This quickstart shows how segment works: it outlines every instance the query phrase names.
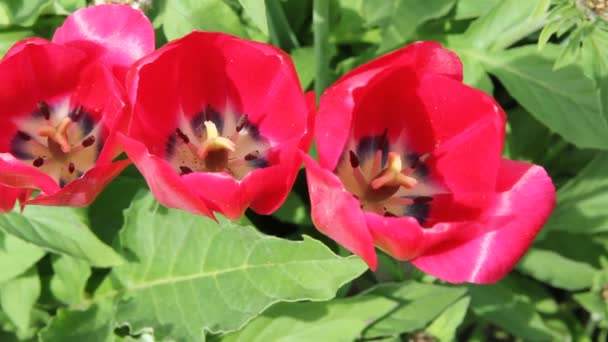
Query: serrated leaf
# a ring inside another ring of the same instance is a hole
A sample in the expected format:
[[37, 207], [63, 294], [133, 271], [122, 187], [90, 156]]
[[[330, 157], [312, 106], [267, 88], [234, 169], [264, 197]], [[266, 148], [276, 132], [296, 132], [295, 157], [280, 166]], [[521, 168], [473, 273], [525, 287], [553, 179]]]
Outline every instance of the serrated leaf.
[[380, 296], [370, 295], [366, 295], [345, 299], [338, 299], [325, 302], [290, 303], [281, 303], [273, 306], [251, 322], [242, 330], [228, 335], [221, 340], [224, 342], [260, 342], [273, 341], [277, 342], [339, 341], [355, 341], [366, 326], [388, 312], [398, 304], [394, 301]]
[[63, 256], [55, 257], [52, 263], [54, 274], [51, 280], [50, 285], [51, 291], [56, 298], [66, 304], [76, 304], [82, 302], [84, 298], [84, 292], [88, 278], [91, 274], [91, 269], [88, 263], [80, 259], [73, 258], [65, 255]]
[[212, 31], [216, 31], [228, 33], [242, 37], [246, 36], [239, 18], [232, 8], [222, 1], [206, 0], [166, 0], [166, 2], [162, 16], [163, 30], [168, 40], [180, 38], [194, 30]]
[[536, 46], [525, 46], [498, 53], [486, 53], [479, 51], [467, 49], [459, 49], [459, 51], [484, 64], [487, 70], [497, 76], [512, 96], [529, 112], [537, 119], [552, 130], [559, 134], [566, 140], [580, 147], [600, 148], [608, 149], [608, 121], [602, 110], [599, 91], [594, 81], [586, 76], [581, 68], [575, 65], [571, 65], [558, 70], [553, 70], [553, 65], [559, 50], [557, 46], [549, 45], [539, 52]]
[[3, 311], [17, 328], [19, 332], [26, 332], [30, 326], [32, 310], [40, 295], [40, 281], [36, 269], [32, 268], [26, 273], [21, 276], [5, 282], [0, 285], [0, 303]]
[[34, 245], [28, 243], [11, 235], [0, 232], [0, 284], [15, 277], [25, 272], [39, 260], [43, 257], [45, 253], [44, 250]]
[[84, 311], [76, 310], [60, 309], [57, 314], [39, 334], [39, 340], [42, 342], [80, 342], [84, 341], [91, 342], [111, 342], [114, 328], [113, 319], [113, 310], [111, 302], [102, 302], [91, 306]]
[[135, 330], [153, 326], [156, 338], [172, 337], [177, 339], [198, 340], [204, 338], [203, 331], [222, 332], [235, 330], [273, 304], [282, 301], [313, 300], [329, 300], [342, 285], [360, 275], [366, 268], [365, 264], [357, 257], [340, 258], [319, 242], [307, 237], [303, 241], [295, 242], [262, 235], [250, 227], [246, 227], [221, 219], [219, 224], [207, 218], [162, 207], [148, 194], [142, 194], [125, 213], [125, 226], [119, 237], [121, 249], [129, 258], [129, 262], [114, 269], [93, 300], [97, 301], [118, 298], [116, 321], [128, 323]]
[[500, 2], [487, 13], [473, 22], [465, 33], [464, 38], [468, 43], [467, 45], [480, 49], [498, 50], [509, 46], [516, 42], [519, 37], [520, 39], [523, 33], [532, 33], [542, 27], [546, 19], [546, 13], [550, 4], [550, 0], [541, 0], [537, 1], [523, 0], [505, 0]]
[[608, 175], [605, 170], [608, 170], [608, 153], [605, 152], [600, 154], [573, 178], [566, 184], [559, 189], [557, 195], [557, 206], [545, 228], [548, 230], [556, 230], [574, 233], [590, 234], [608, 231], [608, 212], [605, 210], [608, 205]]
[[466, 296], [458, 300], [443, 311], [429, 326], [425, 331], [427, 333], [431, 335], [441, 342], [455, 341], [457, 328], [462, 324], [469, 306], [470, 301], [470, 297]]
[[54, 207], [30, 205], [26, 207], [23, 213], [11, 212], [0, 216], [0, 229], [7, 233], [11, 234], [51, 252], [62, 254], [82, 259], [95, 266], [102, 267], [108, 267], [120, 264], [123, 260], [114, 250], [100, 241], [88, 228], [86, 218], [82, 210], [66, 207]]
[[[521, 260], [517, 266], [517, 269], [537, 279], [547, 283], [555, 287], [570, 290], [579, 290], [591, 287], [594, 274], [596, 270], [588, 264], [569, 259], [555, 252], [536, 248], [531, 248]], [[559, 267], [554, 266], [559, 264]]]
[[370, 338], [379, 336], [396, 335], [406, 332], [411, 332], [422, 328], [428, 324], [452, 303], [463, 296], [466, 292], [466, 288], [458, 287], [452, 287], [412, 282], [408, 282], [398, 285], [388, 285], [380, 286], [372, 291], [370, 293], [398, 301], [400, 305], [390, 313], [380, 320], [371, 325], [364, 333], [365, 338]]
[[501, 283], [490, 285], [469, 285], [468, 289], [471, 296], [471, 307], [480, 320], [486, 321], [494, 324], [527, 341], [546, 341], [553, 340], [553, 336], [550, 330], [546, 326], [541, 316], [535, 311], [534, 306], [509, 288]]

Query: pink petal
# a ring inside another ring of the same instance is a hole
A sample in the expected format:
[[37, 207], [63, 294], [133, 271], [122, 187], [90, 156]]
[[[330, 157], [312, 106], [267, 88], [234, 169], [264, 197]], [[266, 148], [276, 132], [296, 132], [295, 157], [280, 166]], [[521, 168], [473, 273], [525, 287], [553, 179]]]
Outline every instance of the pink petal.
[[[416, 266], [425, 272], [447, 281], [455, 283], [463, 282], [484, 283], [496, 282], [509, 272], [529, 247], [538, 232], [547, 220], [555, 205], [555, 190], [551, 180], [543, 168], [532, 164], [507, 160], [502, 160], [500, 167], [496, 189], [501, 193], [501, 198], [497, 205], [489, 208], [486, 214], [489, 218], [487, 233], [469, 241], [456, 246], [445, 246], [426, 253], [413, 261]], [[513, 215], [511, 220], [504, 220], [505, 215]]]
[[[438, 43], [430, 42], [418, 42], [374, 60], [349, 72], [326, 90], [321, 99], [315, 134], [319, 156], [319, 161], [322, 166], [332, 169], [336, 166], [350, 133], [349, 129], [355, 108], [358, 104], [354, 94], [356, 90], [366, 86], [374, 77], [384, 72], [390, 73], [388, 69], [406, 69], [414, 73], [413, 77], [417, 78], [426, 74], [442, 75], [458, 80], [462, 80], [462, 64], [454, 53], [441, 47]], [[390, 100], [397, 100], [403, 97], [397, 97]], [[394, 91], [400, 91], [401, 86]]]
[[33, 199], [26, 202], [28, 204], [55, 206], [69, 206], [80, 207], [90, 205], [104, 188], [130, 164], [130, 160], [123, 160], [104, 165], [96, 166], [89, 170], [81, 177], [67, 184], [65, 187], [54, 193], [42, 194]]
[[0, 214], [8, 212], [12, 210], [14, 206], [22, 191], [23, 190], [15, 188], [0, 186]]
[[98, 60], [112, 68], [120, 81], [124, 80], [127, 70], [132, 63], [154, 50], [155, 40], [153, 26], [143, 13], [126, 5], [100, 5], [83, 8], [71, 14], [55, 32], [53, 42], [77, 47], [87, 52], [92, 59]]
[[9, 57], [21, 51], [25, 46], [30, 45], [45, 45], [51, 43], [47, 40], [42, 38], [36, 37], [30, 37], [32, 38], [27, 38], [16, 43], [7, 51], [3, 58], [4, 59]]
[[373, 271], [377, 266], [377, 259], [371, 234], [367, 227], [365, 217], [360, 207], [360, 203], [352, 194], [345, 190], [339, 178], [331, 172], [322, 168], [313, 159], [303, 154], [305, 164], [312, 209], [311, 215], [314, 224], [319, 231], [333, 239], [364, 260]]
[[241, 183], [226, 173], [198, 172], [194, 172], [181, 176], [183, 183], [196, 194], [199, 198], [203, 199], [205, 204], [212, 210], [234, 220], [240, 218], [246, 210], [250, 199], [245, 197], [245, 193], [241, 189]]
[[145, 146], [141, 143], [124, 135], [119, 133], [117, 137], [128, 156], [145, 178], [151, 191], [160, 203], [168, 207], [181, 209], [195, 214], [204, 215], [215, 219], [212, 213], [206, 205], [204, 201], [195, 194], [196, 189], [189, 188], [167, 161], [149, 153]]

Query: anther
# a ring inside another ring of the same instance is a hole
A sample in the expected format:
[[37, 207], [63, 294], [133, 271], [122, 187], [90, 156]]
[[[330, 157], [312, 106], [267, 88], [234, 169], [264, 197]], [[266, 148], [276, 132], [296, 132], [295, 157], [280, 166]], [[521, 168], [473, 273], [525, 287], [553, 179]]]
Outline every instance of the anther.
[[252, 161], [258, 159], [259, 155], [259, 151], [255, 151], [246, 155], [244, 158], [247, 161]]
[[360, 164], [360, 162], [358, 157], [352, 150], [350, 151], [349, 152], [349, 160], [352, 168], [358, 168]]
[[24, 141], [29, 141], [31, 138], [32, 137], [28, 134], [22, 131], [17, 131], [17, 133], [16, 133], [19, 138]]
[[189, 137], [185, 134], [178, 128], [177, 127], [176, 132], [177, 136], [184, 141], [184, 143], [188, 144], [190, 141]]
[[179, 167], [182, 175], [187, 174], [189, 174], [193, 172], [194, 171], [190, 168], [186, 166], [181, 166]]
[[236, 131], [239, 132], [247, 125], [248, 121], [248, 116], [247, 114], [243, 114], [239, 119], [236, 126]]
[[384, 186], [402, 186], [409, 189], [414, 188], [417, 183], [418, 183], [416, 179], [407, 175], [403, 173], [401, 157], [397, 153], [390, 152], [388, 155], [388, 164], [386, 168], [371, 182], [371, 187], [376, 190]]
[[44, 117], [47, 120], [51, 119], [50, 118], [50, 110], [48, 104], [45, 102], [42, 101], [37, 103], [37, 106], [40, 112]]
[[96, 140], [95, 136], [90, 136], [88, 137], [82, 141], [82, 146], [84, 147], [88, 147], [94, 144]]
[[37, 168], [41, 167], [44, 163], [44, 159], [40, 157], [36, 158], [33, 162], [33, 166], [37, 167]]
[[73, 162], [70, 162], [68, 166], [68, 171], [70, 174], [74, 173], [75, 169], [75, 166]]
[[69, 113], [68, 117], [74, 122], [78, 121], [80, 118], [83, 112], [83, 107], [81, 106], [77, 106], [73, 111]]

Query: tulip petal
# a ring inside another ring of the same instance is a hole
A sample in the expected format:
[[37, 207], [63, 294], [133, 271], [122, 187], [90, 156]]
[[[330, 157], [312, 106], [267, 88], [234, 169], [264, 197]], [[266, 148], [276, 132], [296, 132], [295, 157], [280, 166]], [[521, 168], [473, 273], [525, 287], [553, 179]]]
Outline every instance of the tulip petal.
[[[501, 199], [496, 206], [489, 208], [488, 232], [474, 239], [456, 246], [441, 246], [412, 261], [416, 266], [425, 272], [450, 282], [457, 283], [461, 282], [486, 283], [496, 282], [510, 271], [528, 248], [548, 218], [555, 205], [555, 190], [551, 180], [543, 168], [535, 165], [503, 159], [500, 166], [496, 190], [501, 193]], [[509, 221], [503, 220], [505, 212], [515, 213]]]
[[367, 227], [364, 214], [360, 208], [360, 203], [352, 194], [345, 190], [341, 182], [337, 176], [329, 171], [322, 168], [312, 159], [306, 155], [302, 155], [306, 166], [306, 173], [312, 208], [311, 216], [314, 223], [319, 231], [336, 241], [355, 254], [361, 257], [373, 271], [377, 266], [377, 259], [371, 234]]
[[54, 193], [61, 189], [55, 180], [45, 173], [34, 167], [26, 164], [7, 153], [0, 153], [0, 185], [3, 185], [18, 188], [31, 188], [40, 189], [41, 191], [49, 194]]
[[167, 161], [149, 153], [145, 145], [118, 132], [117, 138], [123, 147], [129, 158], [143, 175], [151, 191], [160, 203], [168, 207], [181, 209], [196, 214], [203, 215], [214, 218], [212, 213], [203, 201], [183, 181], [173, 168]]
[[0, 214], [5, 213], [11, 211], [14, 207], [16, 201], [19, 197], [21, 195], [22, 189], [12, 188], [10, 187], [0, 186]]
[[154, 50], [155, 40], [152, 24], [142, 12], [125, 5], [100, 5], [81, 9], [71, 14], [55, 32], [53, 39], [54, 43], [63, 44], [76, 47], [87, 52], [92, 60], [98, 60], [112, 68], [120, 80], [124, 80], [127, 70], [132, 63]]
[[26, 202], [26, 204], [44, 205], [51, 206], [69, 206], [80, 207], [90, 205], [104, 188], [130, 164], [130, 160], [121, 160], [106, 165], [96, 166], [89, 170], [82, 176], [69, 183], [63, 189], [51, 194], [41, 194], [35, 198]]

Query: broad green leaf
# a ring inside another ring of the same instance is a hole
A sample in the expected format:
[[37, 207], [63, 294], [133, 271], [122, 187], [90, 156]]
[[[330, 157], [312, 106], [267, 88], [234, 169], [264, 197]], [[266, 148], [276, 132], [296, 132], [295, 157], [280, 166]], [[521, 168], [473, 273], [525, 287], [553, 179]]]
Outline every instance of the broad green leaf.
[[[551, 150], [554, 136], [550, 130], [539, 122], [523, 108], [519, 106], [508, 111], [507, 114], [508, 121], [507, 136], [504, 154], [507, 158], [532, 162], [543, 160], [548, 157], [549, 153], [547, 147], [550, 146], [549, 150]], [[559, 154], [557, 157], [563, 161]]]
[[0, 31], [0, 60], [4, 55], [10, 48], [13, 45], [20, 40], [34, 35], [33, 31], [22, 29], [17, 29], [19, 30]]
[[263, 235], [253, 229], [222, 219], [217, 223], [207, 218], [160, 206], [150, 194], [142, 193], [125, 213], [125, 226], [120, 235], [119, 245], [129, 262], [113, 269], [106, 283], [102, 285], [93, 302], [119, 297], [116, 321], [128, 323], [135, 331], [152, 326], [158, 339], [170, 337], [188, 340], [202, 340], [204, 331], [223, 332], [236, 330], [271, 305], [280, 301], [325, 300], [332, 298], [341, 286], [361, 274], [366, 268], [364, 263], [357, 257], [340, 258], [319, 242], [307, 237], [298, 243]]
[[84, 341], [91, 342], [111, 342], [115, 340], [112, 338], [114, 328], [113, 319], [113, 308], [111, 303], [107, 302], [102, 302], [91, 306], [84, 311], [76, 310], [60, 309], [57, 314], [44, 329], [40, 330], [39, 339], [42, 342], [80, 342]]
[[314, 78], [315, 71], [314, 62], [314, 49], [311, 47], [305, 47], [301, 48], [294, 49], [291, 53], [292, 58], [300, 80], [301, 85], [303, 89], [307, 89], [311, 85]]
[[438, 18], [448, 13], [454, 4], [455, 0], [428, 0], [424, 1], [416, 0], [393, 0], [393, 7], [390, 12], [391, 16], [382, 28], [382, 38], [379, 51], [384, 52], [405, 44], [410, 38], [418, 26], [429, 20]]
[[269, 36], [267, 15], [266, 6], [265, 0], [239, 0], [239, 2], [243, 8], [246, 14], [250, 17], [252, 21], [260, 31], [261, 31], [267, 36]]
[[517, 269], [539, 280], [556, 287], [568, 290], [579, 290], [591, 287], [593, 277], [596, 270], [591, 266], [585, 263], [575, 261], [564, 257], [556, 252], [535, 248], [531, 248], [521, 260], [517, 266]]
[[488, 94], [493, 95], [494, 87], [492, 81], [484, 67], [481, 63], [477, 62], [466, 54], [462, 54], [460, 58], [463, 65], [463, 74], [464, 76], [463, 83], [481, 90]]
[[515, 272], [513, 272], [501, 280], [501, 285], [507, 287], [517, 294], [520, 299], [525, 298], [527, 302], [533, 304], [536, 311], [543, 314], [556, 314], [559, 309], [558, 304], [547, 289], [547, 287], [543, 284], [528, 277]]
[[592, 290], [592, 291], [574, 294], [575, 301], [582, 305], [587, 311], [601, 318], [602, 319], [606, 319], [608, 316], [608, 305], [604, 299], [602, 295], [602, 291]]
[[588, 78], [578, 66], [572, 65], [553, 71], [553, 64], [558, 50], [557, 46], [549, 45], [539, 52], [536, 46], [526, 46], [498, 53], [485, 53], [475, 50], [459, 49], [459, 52], [465, 54], [484, 65], [488, 71], [496, 75], [513, 97], [528, 111], [537, 119], [552, 130], [579, 147], [601, 148], [608, 149], [608, 124], [606, 116], [602, 112], [599, 92], [594, 81]]
[[53, 0], [54, 13], [58, 14], [67, 15], [72, 12], [87, 5], [86, 0]]
[[26, 207], [23, 213], [11, 212], [0, 216], [0, 229], [7, 233], [11, 234], [51, 252], [82, 259], [95, 266], [102, 267], [114, 266], [122, 263], [122, 258], [111, 248], [100, 241], [88, 228], [86, 219], [83, 214], [82, 210], [68, 207], [55, 207], [30, 205]]
[[162, 15], [163, 29], [168, 40], [180, 38], [193, 30], [214, 31], [224, 32], [243, 37], [247, 36], [242, 27], [239, 18], [232, 8], [222, 1], [208, 0], [166, 0], [164, 11]]
[[482, 1], [476, 0], [458, 0], [456, 5], [455, 14], [455, 19], [466, 19], [478, 17], [483, 15], [490, 11], [494, 7], [503, 0], [486, 0]]
[[32, 26], [44, 9], [51, 5], [52, 0], [5, 0], [0, 3], [0, 27], [12, 25], [26, 26]]
[[43, 249], [31, 244], [11, 235], [0, 232], [0, 284], [15, 277], [25, 272], [39, 260], [43, 257], [45, 253]]
[[494, 324], [527, 341], [546, 341], [553, 340], [553, 336], [550, 330], [546, 326], [541, 316], [535, 311], [534, 306], [523, 297], [513, 291], [508, 287], [501, 283], [490, 285], [469, 285], [469, 292], [471, 296], [471, 308], [480, 320], [486, 321]]
[[227, 335], [222, 342], [259, 342], [274, 341], [278, 342], [338, 341], [355, 341], [360, 335], [362, 330], [369, 324], [388, 312], [398, 304], [394, 301], [376, 295], [365, 295], [351, 298], [333, 300], [324, 302], [290, 303], [281, 303], [273, 306], [238, 332]]
[[382, 319], [374, 323], [364, 332], [364, 336], [368, 338], [380, 336], [393, 335], [407, 332], [411, 332], [423, 328], [449, 306], [466, 293], [466, 288], [452, 287], [412, 282], [408, 282], [398, 285], [381, 286], [370, 292], [370, 293], [398, 301], [400, 305], [389, 314]]
[[312, 225], [312, 222], [310, 218], [310, 209], [305, 203], [303, 199], [296, 193], [292, 191], [286, 200], [283, 204], [273, 215], [283, 222], [286, 222], [301, 225]]
[[466, 296], [458, 300], [442, 312], [429, 326], [425, 331], [427, 333], [431, 335], [441, 342], [455, 341], [456, 333], [458, 328], [462, 323], [464, 319], [470, 303], [470, 297]]
[[21, 276], [0, 284], [0, 303], [3, 311], [20, 332], [26, 332], [30, 326], [32, 310], [40, 295], [40, 281], [36, 269], [32, 268], [26, 273]]
[[557, 206], [545, 228], [548, 230], [554, 230], [567, 231], [573, 233], [591, 234], [599, 232], [604, 232], [608, 231], [608, 212], [606, 209], [608, 205], [608, 175], [605, 170], [608, 170], [608, 153], [601, 153], [586, 167], [574, 178], [560, 188], [557, 194]]
[[551, 0], [539, 0], [535, 1], [525, 0], [505, 0], [500, 2], [488, 12], [470, 25], [469, 29], [465, 32], [464, 39], [468, 42], [467, 46], [471, 46], [480, 49], [484, 49], [497, 50], [508, 47], [528, 35], [540, 29], [546, 21], [546, 13], [550, 4]]
[[50, 287], [52, 292], [55, 297], [64, 303], [69, 304], [76, 304], [82, 302], [84, 298], [84, 292], [87, 281], [91, 273], [91, 268], [85, 261], [64, 255], [64, 256], [55, 257], [52, 263], [54, 274], [50, 283]]

